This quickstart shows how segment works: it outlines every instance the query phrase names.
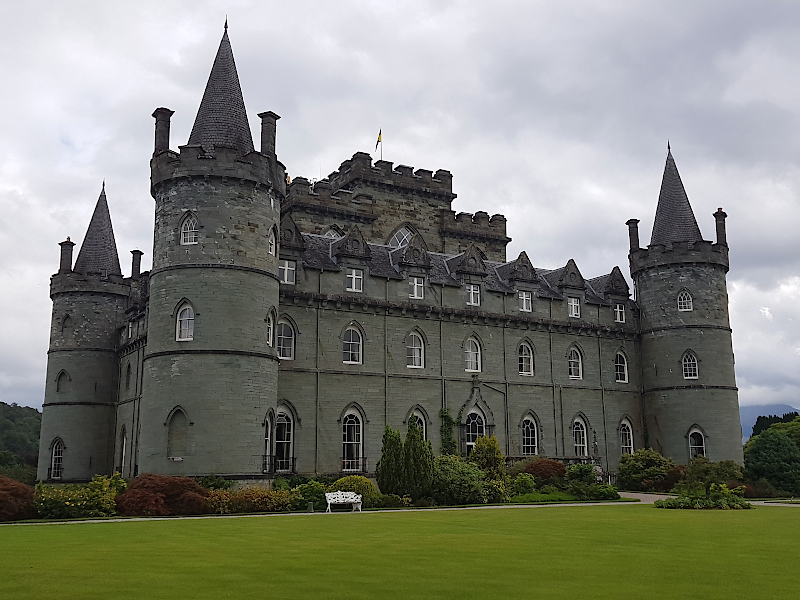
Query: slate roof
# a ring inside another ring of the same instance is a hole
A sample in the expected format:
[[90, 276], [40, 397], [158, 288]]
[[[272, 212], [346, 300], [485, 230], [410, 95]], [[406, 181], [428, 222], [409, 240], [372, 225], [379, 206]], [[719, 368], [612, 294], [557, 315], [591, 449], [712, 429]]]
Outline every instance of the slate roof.
[[[482, 282], [486, 290], [501, 293], [514, 294], [518, 288], [531, 289], [537, 297], [564, 299], [558, 290], [558, 281], [564, 269], [550, 270], [535, 268], [536, 280], [531, 282], [519, 282], [517, 287], [502, 275], [510, 271], [509, 267], [514, 261], [504, 263], [485, 261], [487, 273]], [[404, 276], [400, 264], [402, 254], [399, 249], [387, 245], [368, 243], [371, 257], [367, 262], [371, 276], [401, 280]], [[302, 233], [306, 246], [303, 256], [303, 264], [309, 268], [329, 270], [342, 270], [332, 253], [331, 248], [336, 239], [315, 234]], [[430, 266], [427, 273], [430, 283], [438, 285], [461, 286], [460, 281], [451, 267], [455, 259], [461, 256], [429, 252]], [[585, 296], [587, 302], [597, 304], [609, 304], [603, 293], [606, 283], [611, 276], [611, 273], [586, 281]]]
[[668, 152], [651, 239], [650, 245], [662, 244], [669, 245], [674, 242], [693, 242], [702, 241], [702, 236], [690, 204], [675, 163], [670, 150]]
[[226, 26], [189, 139], [188, 145], [201, 145], [207, 153], [213, 153], [214, 147], [218, 146], [236, 149], [243, 155], [255, 151], [238, 76]]
[[103, 186], [73, 270], [78, 273], [86, 274], [93, 273], [103, 273], [107, 275], [122, 275], [109, 211], [105, 191]]

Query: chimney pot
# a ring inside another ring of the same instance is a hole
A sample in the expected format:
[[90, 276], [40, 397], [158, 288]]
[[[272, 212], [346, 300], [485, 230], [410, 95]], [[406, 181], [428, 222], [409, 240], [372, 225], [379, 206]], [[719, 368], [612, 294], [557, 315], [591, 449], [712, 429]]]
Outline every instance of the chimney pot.
[[716, 224], [717, 244], [727, 246], [726, 231], [726, 222], [725, 222], [727, 215], [720, 207], [714, 214]]
[[66, 241], [62, 242], [59, 244], [61, 248], [59, 274], [64, 274], [72, 272], [72, 260], [74, 243], [67, 237]]
[[261, 136], [261, 153], [267, 155], [275, 155], [276, 141], [276, 123], [280, 116], [271, 111], [257, 114], [262, 119]]
[[152, 115], [155, 119], [155, 134], [154, 155], [164, 152], [169, 150], [170, 136], [170, 122], [171, 116], [175, 113], [172, 110], [162, 107], [155, 109]]
[[639, 220], [635, 219], [631, 219], [626, 222], [629, 228], [630, 251], [638, 250], [640, 246], [639, 237], [638, 226]]

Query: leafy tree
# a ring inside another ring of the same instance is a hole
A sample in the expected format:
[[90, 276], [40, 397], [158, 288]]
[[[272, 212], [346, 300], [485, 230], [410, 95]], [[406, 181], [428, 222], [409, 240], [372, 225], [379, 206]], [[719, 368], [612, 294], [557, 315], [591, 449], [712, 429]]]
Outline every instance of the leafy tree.
[[674, 467], [674, 462], [670, 459], [664, 457], [654, 450], [646, 448], [635, 451], [633, 454], [624, 454], [619, 461], [617, 480], [620, 488], [641, 491], [652, 491], [653, 487], [666, 478], [670, 468]]
[[728, 482], [742, 480], [742, 469], [733, 461], [729, 460], [714, 462], [703, 456], [697, 456], [690, 461], [684, 476], [684, 481], [675, 487], [682, 495], [711, 497], [712, 490], [724, 485]]
[[769, 428], [774, 424], [779, 423], [787, 423], [793, 421], [800, 416], [797, 412], [784, 413], [782, 417], [777, 415], [762, 416], [758, 416], [752, 431], [752, 436], [757, 436], [763, 431]]
[[465, 461], [461, 457], [448, 455], [434, 457], [434, 476], [432, 490], [432, 495], [437, 504], [442, 505], [480, 504], [484, 502], [483, 490], [484, 486], [483, 472], [473, 463]]
[[[404, 493], [416, 501], [429, 496], [433, 477], [434, 463], [434, 456], [431, 443], [424, 440], [422, 428], [418, 424], [416, 419], [410, 419], [407, 436], [402, 449]], [[399, 495], [404, 495], [396, 492], [389, 492]]]
[[472, 450], [469, 457], [469, 461], [477, 465], [485, 474], [487, 480], [503, 481], [506, 475], [505, 468], [505, 460], [497, 439], [494, 435], [490, 437], [484, 436], [478, 437]]
[[400, 433], [387, 425], [384, 432], [381, 456], [376, 468], [376, 479], [382, 494], [394, 494], [402, 496], [405, 492], [404, 487], [404, 448]]
[[[774, 424], [769, 429], [785, 433], [800, 449], [800, 417], [797, 417], [789, 421], [784, 420], [783, 422]], [[789, 413], [793, 415], [797, 413]]]
[[749, 479], [754, 480], [765, 478], [773, 485], [780, 489], [795, 493], [800, 493], [800, 450], [785, 431], [775, 430], [771, 427], [753, 439], [753, 443], [746, 446], [744, 458], [746, 471]]
[[41, 413], [36, 409], [0, 402], [0, 451], [8, 451], [18, 455], [26, 464], [35, 465], [39, 446], [39, 437], [41, 426]]

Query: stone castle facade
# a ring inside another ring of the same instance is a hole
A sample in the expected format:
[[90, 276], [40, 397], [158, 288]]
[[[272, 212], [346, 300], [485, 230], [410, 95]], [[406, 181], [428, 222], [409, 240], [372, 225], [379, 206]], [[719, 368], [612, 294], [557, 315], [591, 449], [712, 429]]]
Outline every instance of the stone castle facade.
[[[276, 154], [276, 113], [263, 112], [259, 151], [253, 144], [228, 36], [225, 32], [187, 145], [170, 150], [170, 109], [155, 110], [155, 150], [151, 160], [151, 192], [156, 204], [152, 271], [140, 273], [141, 251], [133, 251], [130, 278], [122, 275], [106, 197], [103, 190], [74, 266], [72, 241], [61, 242], [61, 266], [50, 282], [53, 305], [38, 475], [43, 480], [82, 481], [98, 473], [215, 474], [247, 480], [282, 474], [374, 473], [386, 424], [404, 431], [415, 418], [437, 452], [452, 433], [456, 452], [467, 455], [479, 434], [495, 434], [507, 456], [544, 454], [568, 461], [593, 461], [613, 472], [622, 454], [648, 445], [682, 464], [696, 454], [742, 462], [741, 433], [727, 303], [728, 252], [724, 211], [715, 212], [717, 242], [703, 240], [671, 154], [667, 158], [650, 245], [640, 248], [637, 220], [628, 221], [634, 299], [619, 268], [586, 280], [572, 259], [555, 271], [535, 267], [524, 252], [509, 260], [505, 217], [453, 212], [452, 174], [397, 165], [358, 152], [329, 177], [313, 184], [299, 176], [290, 182]], [[456, 422], [448, 428], [445, 410]]]

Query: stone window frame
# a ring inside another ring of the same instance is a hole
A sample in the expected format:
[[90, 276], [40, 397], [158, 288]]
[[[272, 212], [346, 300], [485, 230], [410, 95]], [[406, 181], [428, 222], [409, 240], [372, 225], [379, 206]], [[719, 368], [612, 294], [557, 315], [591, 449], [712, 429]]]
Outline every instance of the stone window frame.
[[359, 365], [363, 364], [364, 335], [361, 329], [357, 326], [355, 322], [351, 322], [345, 329], [342, 335], [342, 363], [348, 365]]
[[360, 410], [355, 406], [349, 406], [341, 418], [342, 438], [342, 472], [351, 473], [363, 472], [365, 470], [364, 459], [364, 423], [366, 419]]
[[614, 323], [626, 323], [625, 306], [623, 303], [615, 303], [613, 308], [614, 314]]
[[481, 288], [480, 284], [467, 283], [465, 287], [467, 295], [467, 300], [466, 302], [467, 306], [481, 306]]
[[[176, 405], [169, 413], [164, 424], [167, 428], [167, 440], [166, 455], [168, 460], [179, 462], [183, 461], [188, 453], [189, 445], [189, 426], [192, 424], [185, 409], [181, 405]], [[175, 446], [179, 446], [178, 442], [175, 438], [179, 432], [176, 425], [173, 430], [174, 422], [178, 414], [182, 415], [185, 421], [185, 425], [183, 444], [182, 448]]]
[[589, 429], [586, 419], [581, 415], [576, 415], [573, 419], [572, 426], [571, 426], [573, 441], [573, 448], [574, 456], [579, 457], [589, 457], [588, 433]]
[[61, 393], [66, 392], [69, 387], [69, 383], [72, 381], [71, 377], [67, 371], [62, 368], [56, 376], [56, 392]]
[[266, 324], [266, 336], [267, 346], [271, 348], [275, 346], [276, 317], [274, 309], [272, 309], [268, 314], [265, 320]]
[[364, 270], [357, 268], [348, 268], [346, 270], [346, 280], [345, 289], [349, 292], [353, 292], [362, 293], [364, 285]]
[[[406, 337], [407, 359], [407, 368], [416, 369], [425, 369], [425, 340], [420, 331], [415, 329], [409, 332]], [[412, 340], [417, 340], [419, 345], [414, 345]]]
[[61, 437], [56, 436], [51, 443], [50, 448], [50, 466], [48, 476], [49, 480], [59, 480], [63, 478], [64, 453], [65, 453], [66, 447]]
[[418, 405], [412, 408], [406, 420], [407, 426], [410, 425], [412, 419], [416, 420], [422, 430], [423, 440], [427, 441], [427, 418]]
[[630, 420], [625, 416], [621, 421], [618, 429], [621, 455], [632, 454], [635, 450], [633, 432], [633, 427]]
[[532, 312], [532, 299], [533, 295], [531, 291], [520, 290], [518, 293], [519, 307], [519, 311], [524, 312]]
[[615, 383], [629, 383], [628, 359], [622, 350], [617, 350], [614, 361]]
[[679, 312], [689, 312], [693, 311], [693, 298], [691, 293], [688, 290], [684, 289], [678, 293], [677, 298], [677, 308]]
[[478, 373], [482, 372], [482, 349], [480, 341], [476, 335], [472, 334], [466, 338], [463, 344], [464, 352], [465, 372], [472, 373]]
[[[285, 318], [279, 318], [276, 325], [276, 345], [278, 358], [281, 360], [295, 360], [296, 354], [296, 344], [297, 332], [292, 322]], [[282, 340], [289, 340], [288, 344]], [[289, 335], [286, 334], [288, 330]]]
[[[286, 407], [281, 405], [276, 412], [274, 428], [274, 450], [273, 454], [274, 458], [275, 472], [284, 474], [292, 472], [294, 452], [294, 436], [295, 430], [294, 426], [295, 420], [291, 411]], [[288, 425], [288, 428], [284, 426], [284, 439], [279, 439], [279, 425]], [[279, 453], [279, 444], [288, 446], [282, 454]], [[285, 458], [278, 458], [282, 455]]]
[[706, 456], [706, 436], [702, 428], [695, 424], [688, 430], [687, 437], [689, 456], [690, 460], [698, 456]]
[[681, 358], [681, 362], [683, 379], [688, 380], [695, 380], [699, 379], [699, 360], [696, 354], [691, 350], [687, 350]]
[[392, 234], [387, 242], [387, 245], [393, 248], [399, 248], [408, 244], [415, 234], [414, 229], [407, 224], [403, 224]]
[[520, 425], [521, 433], [521, 454], [524, 456], [533, 456], [539, 454], [539, 427], [536, 418], [532, 413], [529, 412], [524, 415]]
[[267, 236], [267, 248], [268, 252], [271, 256], [275, 256], [277, 252], [277, 235], [274, 227], [271, 227]]
[[118, 472], [121, 474], [124, 474], [126, 464], [127, 452], [127, 430], [125, 425], [123, 423], [120, 433], [120, 460]]
[[[518, 375], [530, 377], [535, 376], [535, 366], [533, 345], [526, 339], [521, 341], [518, 347]], [[527, 357], [528, 365], [526, 369], [524, 363], [524, 362]], [[529, 355], [525, 356], [525, 351], [526, 349]]]
[[409, 298], [411, 299], [420, 300], [424, 299], [424, 290], [425, 278], [418, 276], [411, 276], [408, 278], [409, 286]]
[[581, 318], [580, 302], [580, 298], [576, 297], [569, 296], [567, 297], [568, 311], [568, 316], [571, 318]]
[[569, 349], [567, 353], [568, 371], [568, 375], [571, 380], [583, 380], [583, 355], [579, 348], [573, 345]]
[[175, 340], [179, 342], [184, 342], [193, 341], [194, 337], [195, 323], [196, 313], [191, 303], [184, 300], [179, 306], [177, 310]]
[[466, 455], [469, 456], [475, 445], [477, 438], [486, 435], [487, 428], [486, 423], [486, 418], [481, 409], [475, 406], [468, 413], [464, 421], [464, 436], [466, 451]]
[[280, 258], [278, 271], [279, 277], [279, 283], [287, 285], [296, 285], [296, 276], [297, 264], [295, 260], [281, 259]]
[[187, 212], [182, 218], [179, 229], [180, 235], [180, 245], [184, 246], [189, 245], [197, 245], [199, 242], [199, 221], [196, 215], [191, 212]]

